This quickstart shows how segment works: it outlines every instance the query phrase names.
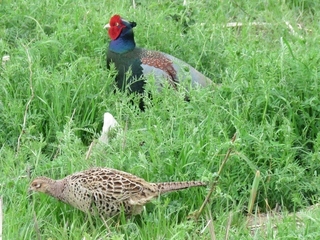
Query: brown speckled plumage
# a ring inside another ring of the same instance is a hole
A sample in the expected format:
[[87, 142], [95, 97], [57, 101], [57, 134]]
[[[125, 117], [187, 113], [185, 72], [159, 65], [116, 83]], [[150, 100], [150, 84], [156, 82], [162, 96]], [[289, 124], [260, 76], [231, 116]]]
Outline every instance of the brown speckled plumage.
[[176, 89], [176, 85], [178, 82], [178, 78], [177, 73], [173, 66], [173, 61], [166, 57], [165, 57], [163, 53], [154, 51], [146, 50], [141, 52], [141, 60], [142, 64], [148, 65], [162, 70], [168, 75], [167, 80], [169, 81], [170, 85]]
[[118, 214], [122, 209], [127, 214], [139, 214], [142, 210], [144, 205], [152, 199], [164, 193], [179, 190], [190, 187], [199, 186], [205, 186], [206, 183], [197, 181], [181, 182], [153, 183], [149, 183], [143, 179], [129, 173], [109, 168], [93, 168], [70, 175], [60, 180], [55, 180], [45, 177], [39, 177], [33, 180], [30, 186], [30, 190], [44, 193], [56, 198], [77, 208], [87, 213], [96, 215], [97, 214], [108, 217]]

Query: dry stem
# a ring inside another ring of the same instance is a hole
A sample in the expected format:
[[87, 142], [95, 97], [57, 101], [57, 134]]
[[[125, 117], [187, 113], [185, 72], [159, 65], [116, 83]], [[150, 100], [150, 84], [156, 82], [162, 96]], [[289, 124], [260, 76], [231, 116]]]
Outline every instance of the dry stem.
[[[227, 152], [223, 161], [219, 169], [217, 174], [214, 179], [209, 192], [206, 197], [202, 205], [199, 210], [194, 213], [194, 218], [197, 220], [200, 215], [205, 207], [209, 201], [212, 194], [218, 182], [218, 180], [225, 165], [231, 153], [232, 149], [231, 147], [230, 147]], [[234, 143], [236, 138], [236, 133], [235, 133], [231, 140], [232, 143]]]

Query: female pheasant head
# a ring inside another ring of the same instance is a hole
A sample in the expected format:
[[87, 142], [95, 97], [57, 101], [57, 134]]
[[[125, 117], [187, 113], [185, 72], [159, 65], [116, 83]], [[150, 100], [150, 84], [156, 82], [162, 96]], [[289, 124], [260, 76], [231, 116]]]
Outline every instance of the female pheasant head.
[[46, 177], [39, 177], [35, 179], [34, 179], [30, 185], [29, 190], [30, 191], [40, 192], [48, 194], [50, 191], [50, 189], [54, 182], [55, 181], [51, 179]]

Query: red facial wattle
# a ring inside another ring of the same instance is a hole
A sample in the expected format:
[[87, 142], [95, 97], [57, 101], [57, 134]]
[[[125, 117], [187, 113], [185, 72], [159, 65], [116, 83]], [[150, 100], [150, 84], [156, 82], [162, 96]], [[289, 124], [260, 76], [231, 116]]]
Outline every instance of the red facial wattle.
[[126, 27], [123, 23], [120, 16], [118, 15], [114, 15], [110, 20], [109, 24], [110, 26], [109, 30], [108, 28], [108, 33], [111, 39], [114, 40], [116, 39], [120, 36], [122, 29]]

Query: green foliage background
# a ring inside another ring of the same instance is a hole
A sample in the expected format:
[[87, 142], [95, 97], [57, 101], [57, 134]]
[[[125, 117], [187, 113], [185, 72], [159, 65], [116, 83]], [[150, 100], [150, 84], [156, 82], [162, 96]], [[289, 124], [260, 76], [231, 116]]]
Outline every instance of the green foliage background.
[[[99, 220], [90, 221], [80, 212], [49, 197], [38, 194], [28, 198], [27, 188], [32, 178], [41, 174], [58, 179], [91, 166], [107, 166], [130, 172], [151, 181], [211, 180], [229, 147], [231, 137], [237, 132], [232, 154], [224, 170], [209, 208], [216, 222], [215, 228], [217, 236], [224, 236], [229, 211], [237, 214], [230, 235], [251, 238], [242, 223], [255, 173], [258, 169], [262, 176], [255, 209], [264, 212], [278, 204], [290, 212], [319, 202], [320, 139], [319, 62], [319, 19], [320, 2], [307, 0], [201, 1], [189, 0], [185, 6], [181, 1], [137, 1], [134, 9], [132, 1], [19, 1], [2, 0], [0, 4], [0, 56], [10, 55], [10, 60], [0, 66], [0, 195], [3, 199], [4, 239], [33, 239], [40, 236], [45, 239], [98, 239], [102, 238], [121, 239], [181, 239], [209, 238], [209, 231], [199, 234], [206, 224], [205, 216], [200, 222], [186, 221], [187, 215], [200, 206], [207, 191], [203, 189], [193, 189], [167, 195], [147, 206], [147, 211], [140, 217], [121, 221], [121, 225], [111, 224], [109, 229]], [[106, 70], [105, 55], [109, 39], [103, 27], [115, 13], [138, 23], [135, 32], [137, 45], [171, 54], [191, 64], [221, 86], [189, 91], [191, 102], [183, 101], [185, 93], [167, 89], [158, 94], [152, 85], [147, 87], [154, 93], [152, 100], [146, 98], [147, 110], [141, 113], [131, 102], [137, 98], [118, 92], [114, 93], [114, 70]], [[96, 148], [89, 159], [84, 158], [89, 145], [101, 132], [103, 114], [107, 111], [113, 114], [126, 133], [120, 138], [115, 137], [109, 146]], [[317, 221], [310, 221], [304, 230], [279, 228], [278, 236], [290, 236], [294, 239], [302, 231], [304, 237], [314, 239]], [[229, 22], [242, 22], [242, 27], [225, 27]]]

